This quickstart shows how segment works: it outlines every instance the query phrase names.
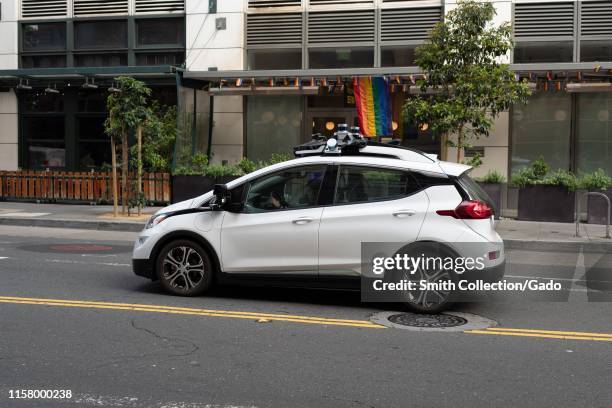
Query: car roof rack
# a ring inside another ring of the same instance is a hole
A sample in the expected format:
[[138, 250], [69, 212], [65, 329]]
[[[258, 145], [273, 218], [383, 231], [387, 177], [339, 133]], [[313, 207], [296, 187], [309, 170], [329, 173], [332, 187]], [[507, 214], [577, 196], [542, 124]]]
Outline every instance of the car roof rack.
[[399, 145], [399, 141], [395, 140], [385, 143], [371, 140], [362, 136], [359, 127], [351, 127], [349, 131], [347, 124], [338, 124], [338, 130], [329, 139], [320, 133], [313, 134], [311, 141], [294, 147], [294, 154], [296, 158], [311, 156], [332, 155], [344, 155], [367, 154], [361, 150], [367, 146], [382, 147], [407, 151], [426, 157], [430, 161], [436, 161], [427, 154], [419, 150]]

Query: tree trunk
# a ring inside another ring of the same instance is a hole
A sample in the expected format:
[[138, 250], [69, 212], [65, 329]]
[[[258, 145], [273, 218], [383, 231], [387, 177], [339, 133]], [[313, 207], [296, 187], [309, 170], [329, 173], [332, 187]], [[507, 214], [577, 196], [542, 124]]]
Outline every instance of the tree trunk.
[[142, 184], [142, 132], [143, 130], [142, 125], [139, 125], [137, 129], [137, 158], [138, 162], [137, 177], [137, 183], [138, 205], [138, 216], [142, 215], [141, 214], [141, 206]]
[[448, 135], [449, 134], [445, 133], [441, 135], [441, 149], [440, 160], [445, 161], [449, 160], [448, 159]]
[[459, 127], [458, 131], [456, 149], [457, 147], [456, 161], [457, 163], [461, 163], [462, 154], [463, 146], [463, 136], [464, 138], [463, 131], [463, 125]]
[[118, 216], [118, 206], [117, 171], [117, 164], [116, 149], [116, 145], [114, 136], [111, 136], [111, 152], [112, 174], [112, 183], [113, 205], [113, 216], [116, 217]]
[[128, 137], [127, 132], [123, 131], [122, 150], [122, 211], [122, 215], [126, 215], [126, 210], [128, 203], [128, 176], [129, 154], [129, 150]]

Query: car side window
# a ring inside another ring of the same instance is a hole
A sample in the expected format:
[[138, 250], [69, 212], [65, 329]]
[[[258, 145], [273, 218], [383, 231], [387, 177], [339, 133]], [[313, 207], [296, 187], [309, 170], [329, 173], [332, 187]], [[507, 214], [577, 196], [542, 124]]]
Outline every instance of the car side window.
[[304, 166], [287, 169], [264, 176], [251, 182], [245, 202], [244, 211], [248, 213], [253, 213], [307, 208], [317, 206], [322, 183], [324, 179], [326, 168], [324, 164], [314, 166]]
[[334, 203], [338, 204], [359, 203], [397, 199], [412, 194], [420, 189], [418, 182], [409, 172], [400, 170], [360, 166], [341, 166], [339, 172]]

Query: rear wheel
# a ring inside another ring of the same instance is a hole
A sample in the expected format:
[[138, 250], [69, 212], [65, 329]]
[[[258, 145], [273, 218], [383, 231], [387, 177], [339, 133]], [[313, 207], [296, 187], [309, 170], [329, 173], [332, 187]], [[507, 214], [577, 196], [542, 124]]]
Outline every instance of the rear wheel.
[[[422, 262], [419, 268], [413, 271], [401, 271], [399, 278], [408, 281], [414, 282], [415, 290], [406, 290], [401, 293], [403, 304], [410, 310], [420, 313], [427, 313], [431, 314], [440, 312], [447, 308], [450, 304], [453, 296], [452, 285], [455, 280], [455, 275], [453, 271], [444, 268], [441, 262], [431, 262], [424, 268]], [[430, 244], [420, 245], [408, 251], [409, 256], [419, 257], [422, 259], [439, 259], [443, 260], [446, 256], [453, 256], [437, 244], [432, 243]]]
[[213, 270], [210, 258], [205, 250], [198, 244], [189, 240], [177, 240], [169, 243], [162, 248], [157, 259], [157, 273], [163, 287], [170, 293], [181, 296], [196, 296], [202, 294], [211, 286], [213, 275]]

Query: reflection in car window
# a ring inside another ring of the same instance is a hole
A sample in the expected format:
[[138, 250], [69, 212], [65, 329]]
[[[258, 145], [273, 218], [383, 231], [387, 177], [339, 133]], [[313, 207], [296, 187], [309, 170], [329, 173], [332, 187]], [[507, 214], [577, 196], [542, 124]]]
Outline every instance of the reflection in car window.
[[311, 166], [299, 167], [285, 170], [265, 176], [252, 182], [250, 186], [245, 205], [245, 212], [250, 213], [257, 212], [274, 211], [290, 209], [297, 209], [317, 206], [319, 194], [325, 173], [326, 165]]
[[375, 201], [396, 199], [410, 194], [419, 190], [420, 188], [415, 178], [405, 171], [388, 169], [384, 169], [369, 167], [347, 166], [342, 166], [339, 173], [335, 199], [335, 204], [342, 204]]

